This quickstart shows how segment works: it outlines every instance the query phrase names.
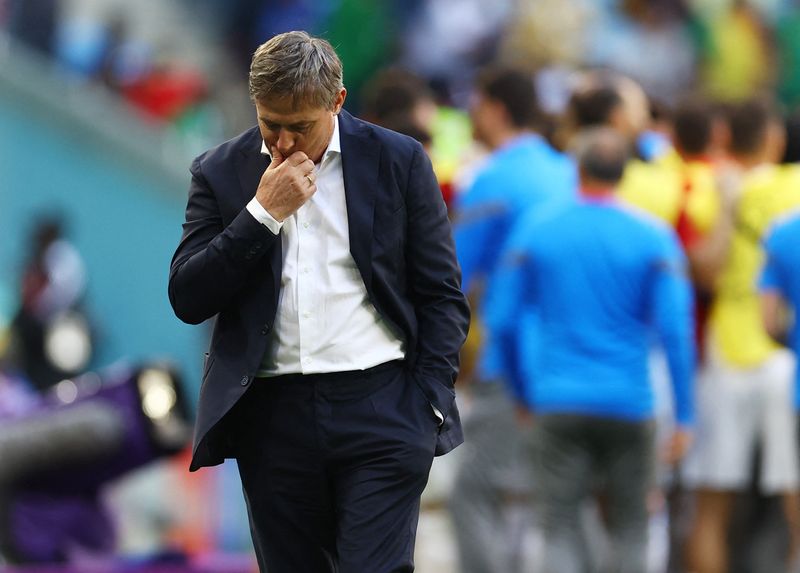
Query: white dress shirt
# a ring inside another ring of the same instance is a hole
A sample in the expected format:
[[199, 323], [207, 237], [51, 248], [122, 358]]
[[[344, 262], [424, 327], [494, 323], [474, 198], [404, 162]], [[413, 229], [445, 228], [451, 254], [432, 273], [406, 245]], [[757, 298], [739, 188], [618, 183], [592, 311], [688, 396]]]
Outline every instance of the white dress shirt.
[[[365, 285], [350, 251], [348, 220], [341, 157], [338, 117], [334, 117], [334, 128], [331, 140], [319, 164], [315, 166], [317, 190], [297, 212], [281, 222], [276, 221], [254, 197], [246, 208], [259, 221], [276, 234], [282, 231], [282, 273], [278, 307], [267, 353], [257, 374], [264, 377], [295, 373], [306, 374], [360, 370], [405, 357], [405, 343], [400, 334], [392, 331], [368, 299]], [[266, 145], [262, 143], [262, 153], [270, 155]]]

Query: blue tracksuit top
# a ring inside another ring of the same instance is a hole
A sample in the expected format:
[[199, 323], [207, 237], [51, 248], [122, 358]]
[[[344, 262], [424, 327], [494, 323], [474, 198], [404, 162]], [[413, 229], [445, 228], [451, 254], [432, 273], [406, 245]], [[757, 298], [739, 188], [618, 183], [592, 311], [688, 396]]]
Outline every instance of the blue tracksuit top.
[[667, 356], [674, 394], [677, 422], [687, 426], [693, 419], [692, 383], [694, 367], [692, 293], [686, 273], [686, 261], [673, 231], [649, 216], [617, 202], [610, 195], [581, 199], [553, 214], [528, 213], [514, 228], [503, 254], [503, 261], [490, 286], [486, 310], [491, 330], [504, 354], [504, 362], [517, 397], [540, 413], [572, 413], [636, 421], [651, 418], [654, 412], [653, 393], [649, 379], [647, 359], [653, 330], [659, 335]]
[[[781, 220], [772, 230], [765, 241], [766, 261], [761, 277], [760, 284], [761, 289], [767, 291], [774, 290], [778, 291], [794, 310], [794, 317], [789, 334], [789, 343], [796, 356], [800, 356], [800, 212]], [[795, 406], [800, 409], [800, 378], [800, 367], [796, 371], [796, 377]]]
[[[575, 200], [577, 188], [577, 175], [574, 163], [570, 157], [555, 150], [539, 135], [527, 134], [517, 137], [493, 152], [468, 189], [457, 201], [455, 213], [454, 237], [462, 273], [462, 287], [467, 293], [479, 282], [486, 283], [496, 268], [500, 253], [515, 220], [530, 208], [536, 211]], [[497, 380], [502, 373], [500, 352], [492, 343], [493, 337], [487, 335], [477, 365], [479, 378], [483, 380]], [[482, 301], [477, 299], [478, 315], [482, 318], [483, 326], [488, 327], [487, 322], [483, 316]]]

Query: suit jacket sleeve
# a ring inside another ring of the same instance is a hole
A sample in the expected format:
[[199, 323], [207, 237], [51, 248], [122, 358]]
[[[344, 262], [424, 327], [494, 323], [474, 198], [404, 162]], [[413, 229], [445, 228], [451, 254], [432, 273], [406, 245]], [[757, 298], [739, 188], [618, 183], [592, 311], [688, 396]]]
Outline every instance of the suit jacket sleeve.
[[429, 160], [421, 146], [417, 146], [411, 162], [407, 191], [408, 223], [406, 255], [409, 290], [419, 326], [414, 375], [435, 381], [443, 392], [438, 392], [440, 405], [448, 410], [453, 396], [453, 387], [458, 371], [460, 349], [466, 337], [469, 323], [469, 307], [460, 287], [460, 273], [446, 208]]
[[169, 280], [169, 298], [176, 315], [186, 323], [197, 324], [219, 313], [231, 304], [245, 285], [252, 272], [264, 269], [264, 255], [278, 238], [256, 220], [247, 210], [243, 208], [226, 226], [219, 205], [219, 198], [203, 173], [202, 155], [191, 166], [192, 177], [182, 237], [171, 264]]

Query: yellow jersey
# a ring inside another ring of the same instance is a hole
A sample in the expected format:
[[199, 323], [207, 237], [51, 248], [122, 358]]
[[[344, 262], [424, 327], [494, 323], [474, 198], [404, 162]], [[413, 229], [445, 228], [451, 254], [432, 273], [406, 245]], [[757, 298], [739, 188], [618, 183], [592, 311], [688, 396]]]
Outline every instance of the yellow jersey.
[[646, 211], [667, 223], [670, 227], [678, 228], [682, 213], [697, 233], [702, 235], [710, 231], [716, 223], [720, 208], [719, 196], [716, 189], [714, 169], [711, 163], [698, 161], [684, 162], [676, 152], [672, 151], [652, 162], [632, 160], [627, 165], [618, 189], [618, 197], [624, 201]]
[[757, 282], [764, 260], [762, 241], [772, 224], [783, 215], [800, 207], [800, 165], [770, 165], [754, 169], [744, 177], [741, 197], [737, 209], [734, 233], [727, 261], [717, 282], [710, 320], [711, 341], [715, 348], [728, 363], [744, 368], [758, 365], [769, 356], [776, 346], [763, 328]]

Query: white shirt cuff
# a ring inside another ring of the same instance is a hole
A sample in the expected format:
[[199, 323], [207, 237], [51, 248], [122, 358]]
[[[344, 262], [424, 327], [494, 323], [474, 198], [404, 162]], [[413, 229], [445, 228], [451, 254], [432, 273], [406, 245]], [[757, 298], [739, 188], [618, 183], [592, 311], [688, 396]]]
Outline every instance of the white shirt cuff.
[[273, 234], [278, 235], [283, 225], [283, 222], [279, 222], [273, 218], [270, 214], [258, 201], [254, 196], [246, 206], [246, 208], [255, 219], [270, 230]]
[[438, 418], [440, 427], [444, 422], [444, 417], [442, 414], [435, 406], [431, 405], [431, 406], [436, 417]]

